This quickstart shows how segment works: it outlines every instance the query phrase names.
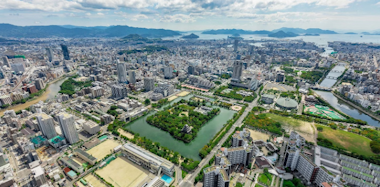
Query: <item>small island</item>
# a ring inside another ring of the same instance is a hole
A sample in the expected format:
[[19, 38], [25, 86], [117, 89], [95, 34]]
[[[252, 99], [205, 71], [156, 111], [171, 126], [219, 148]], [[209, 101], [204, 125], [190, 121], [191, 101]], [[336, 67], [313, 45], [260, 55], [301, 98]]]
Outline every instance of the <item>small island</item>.
[[299, 35], [292, 32], [289, 32], [279, 31], [275, 33], [268, 34], [268, 37], [283, 38], [290, 37], [294, 37], [299, 36]]
[[356, 34], [358, 33], [352, 32], [347, 32], [344, 34]]
[[194, 34], [195, 33], [192, 33], [189, 35], [182, 36], [182, 38], [187, 39], [195, 39], [199, 38], [199, 36]]
[[306, 33], [308, 34], [304, 34], [304, 36], [320, 36], [320, 34], [310, 33]]
[[173, 104], [171, 108], [160, 111], [153, 115], [149, 116], [146, 120], [148, 124], [152, 125], [170, 133], [175, 139], [181, 140], [187, 143], [191, 141], [196, 137], [198, 132], [202, 126], [218, 114], [219, 114], [220, 110], [219, 108], [211, 108], [203, 105], [207, 104], [204, 102], [188, 101], [183, 99], [178, 102]]

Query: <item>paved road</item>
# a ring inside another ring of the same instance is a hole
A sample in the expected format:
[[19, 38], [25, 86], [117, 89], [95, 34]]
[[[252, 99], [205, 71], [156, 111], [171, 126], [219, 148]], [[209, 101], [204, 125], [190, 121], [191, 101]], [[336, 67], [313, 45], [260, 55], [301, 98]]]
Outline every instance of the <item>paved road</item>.
[[182, 182], [180, 182], [179, 186], [184, 187], [189, 187], [193, 186], [194, 181], [199, 172], [201, 172], [201, 169], [206, 165], [207, 165], [210, 160], [214, 155], [216, 151], [220, 148], [220, 144], [226, 141], [229, 136], [233, 133], [236, 127], [240, 127], [244, 124], [242, 123], [244, 119], [252, 109], [253, 107], [257, 105], [257, 101], [259, 97], [257, 97], [253, 102], [249, 104], [249, 105], [245, 110], [244, 112], [240, 117], [235, 123], [231, 129], [227, 132], [221, 140], [219, 144], [213, 148], [211, 152], [201, 161], [197, 169], [191, 173], [188, 174]]

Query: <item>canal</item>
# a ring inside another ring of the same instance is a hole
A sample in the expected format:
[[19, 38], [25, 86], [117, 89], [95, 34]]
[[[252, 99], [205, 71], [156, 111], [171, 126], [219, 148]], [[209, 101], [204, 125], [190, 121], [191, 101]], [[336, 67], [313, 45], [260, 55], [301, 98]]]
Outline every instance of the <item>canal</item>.
[[32, 100], [24, 103], [25, 104], [20, 104], [12, 106], [0, 111], [0, 116], [2, 116], [5, 110], [12, 110], [17, 111], [22, 110], [29, 107], [30, 106], [37, 103], [42, 100], [43, 101], [47, 100], [48, 99], [53, 99], [57, 95], [60, 90], [60, 85], [68, 78], [64, 78], [51, 83], [49, 83], [49, 86], [45, 92], [40, 96], [39, 97]]
[[367, 122], [368, 124], [369, 125], [377, 127], [380, 127], [380, 122], [376, 120], [364, 113], [357, 109], [352, 107], [343, 101], [334, 96], [331, 92], [317, 91], [313, 91], [316, 93], [325, 100], [332, 106], [336, 109], [341, 111], [346, 114], [354, 118], [362, 120]]
[[[220, 113], [215, 117], [206, 123], [199, 131], [196, 138], [189, 143], [185, 143], [174, 138], [167, 132], [155, 127], [150, 125], [146, 122], [146, 118], [150, 115], [153, 115], [155, 112], [141, 118], [127, 125], [127, 128], [140, 135], [145, 137], [155, 142], [159, 142], [161, 146], [164, 146], [174, 151], [176, 151], [185, 157], [200, 161], [201, 159], [198, 154], [199, 150], [209, 142], [215, 135], [218, 132], [223, 128], [223, 126], [228, 120], [233, 118], [233, 116], [236, 112], [228, 109], [217, 107], [220, 108]], [[189, 99], [194, 95], [189, 95], [184, 97], [180, 97], [172, 101], [171, 103], [177, 102], [182, 99]]]

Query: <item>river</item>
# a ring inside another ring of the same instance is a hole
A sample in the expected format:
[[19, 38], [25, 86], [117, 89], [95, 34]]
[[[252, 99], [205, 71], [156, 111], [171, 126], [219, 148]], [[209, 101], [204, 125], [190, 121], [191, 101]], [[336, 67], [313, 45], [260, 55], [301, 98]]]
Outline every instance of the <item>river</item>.
[[[219, 114], [205, 124], [199, 131], [196, 138], [189, 143], [185, 143], [174, 138], [167, 132], [164, 131], [147, 123], [146, 118], [150, 115], [152, 115], [156, 112], [154, 112], [131, 123], [127, 125], [127, 128], [140, 135], [145, 137], [155, 142], [159, 142], [161, 146], [164, 146], [174, 151], [178, 152], [183, 156], [196, 160], [200, 161], [201, 159], [198, 154], [200, 149], [208, 143], [214, 136], [218, 132], [223, 128], [223, 126], [228, 120], [233, 118], [233, 115], [237, 112], [223, 108], [220, 108], [220, 114]], [[184, 97], [180, 97], [172, 101], [171, 103], [177, 102], [182, 99], [189, 99], [194, 95], [189, 95]]]
[[345, 64], [342, 66], [338, 64], [329, 72], [325, 79], [321, 82], [320, 86], [323, 87], [330, 88], [337, 82], [337, 78], [342, 75], [345, 70], [345, 68], [346, 64]]
[[331, 92], [317, 91], [313, 91], [316, 93], [329, 103], [332, 106], [336, 109], [341, 111], [346, 114], [354, 118], [362, 120], [367, 122], [368, 124], [369, 125], [377, 127], [380, 127], [380, 122], [372, 118], [366, 114], [357, 109], [350, 106], [344, 102], [335, 97]]
[[40, 96], [39, 97], [32, 100], [24, 103], [25, 104], [20, 104], [12, 106], [0, 111], [0, 116], [2, 116], [5, 110], [13, 110], [15, 111], [22, 110], [29, 107], [30, 106], [37, 103], [42, 100], [43, 101], [47, 100], [48, 99], [52, 99], [57, 95], [60, 90], [60, 85], [68, 78], [65, 78], [51, 83], [49, 83], [49, 86], [45, 92]]

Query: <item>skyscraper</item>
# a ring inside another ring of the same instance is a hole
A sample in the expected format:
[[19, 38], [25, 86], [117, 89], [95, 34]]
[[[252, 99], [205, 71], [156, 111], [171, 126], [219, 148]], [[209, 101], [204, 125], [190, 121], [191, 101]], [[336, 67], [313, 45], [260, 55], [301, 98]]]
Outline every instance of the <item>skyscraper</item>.
[[50, 139], [56, 136], [57, 134], [55, 130], [54, 122], [53, 118], [45, 113], [40, 113], [42, 114], [37, 115], [37, 119], [39, 127], [43, 135]]
[[62, 112], [57, 115], [59, 124], [60, 124], [62, 131], [62, 132], [68, 143], [73, 144], [79, 141], [79, 138], [77, 130], [76, 131], [74, 116], [71, 115], [65, 112]]
[[164, 69], [164, 76], [166, 79], [170, 79], [173, 78], [173, 68], [170, 66], [166, 66]]
[[134, 84], [136, 83], [136, 72], [133, 70], [131, 70], [128, 72], [129, 76], [129, 83]]
[[64, 60], [70, 60], [70, 55], [69, 54], [68, 47], [65, 45], [61, 44], [62, 52], [63, 52]]
[[232, 80], [235, 81], [239, 82], [241, 81], [243, 62], [239, 61], [235, 61], [233, 65], [233, 71]]
[[249, 55], [253, 55], [254, 47], [254, 45], [250, 44], [248, 47], [248, 51]]
[[188, 67], [188, 73], [189, 75], [193, 75], [195, 70], [193, 69], [195, 69], [194, 66], [190, 65]]
[[238, 44], [239, 40], [237, 39], [235, 39], [234, 42], [234, 52], [237, 52], [238, 50]]
[[150, 77], [145, 77], [144, 80], [144, 87], [145, 91], [152, 91], [154, 88], [154, 78]]
[[117, 60], [117, 65], [118, 81], [121, 83], [125, 83], [127, 80], [126, 72], [126, 68], [125, 63], [119, 62], [119, 60]]
[[2, 56], [3, 60], [3, 64], [9, 67], [11, 67], [8, 59], [5, 55], [3, 58]]
[[51, 62], [53, 61], [53, 52], [51, 48], [46, 48], [47, 55], [50, 63]]

